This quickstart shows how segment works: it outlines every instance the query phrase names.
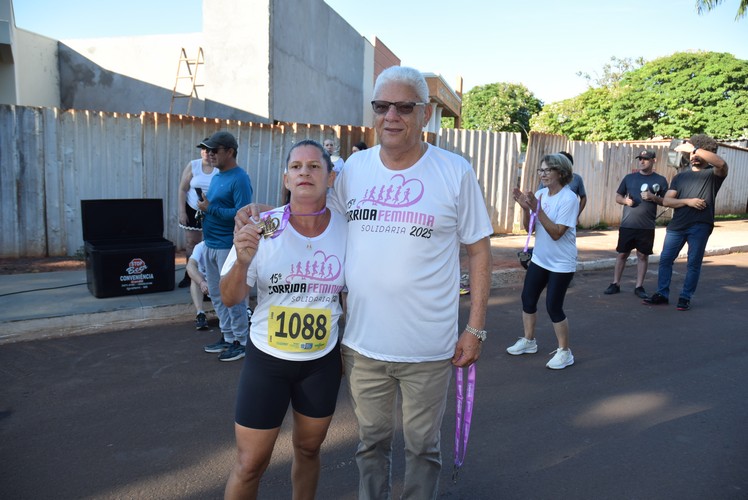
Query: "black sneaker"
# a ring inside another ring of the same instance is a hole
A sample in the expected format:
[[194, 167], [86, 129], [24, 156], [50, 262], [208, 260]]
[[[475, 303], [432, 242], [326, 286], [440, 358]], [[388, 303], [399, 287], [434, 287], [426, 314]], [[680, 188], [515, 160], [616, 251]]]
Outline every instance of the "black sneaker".
[[676, 306], [677, 310], [682, 311], [686, 311], [690, 309], [690, 300], [682, 297], [680, 297]]
[[642, 301], [643, 304], [648, 305], [655, 305], [668, 304], [669, 302], [668, 298], [658, 293], [654, 293], [652, 296], [647, 298]]
[[207, 319], [205, 314], [201, 312], [197, 314], [195, 321], [195, 326], [196, 330], [207, 330], [208, 326]]
[[603, 292], [607, 295], [616, 294], [620, 292], [620, 287], [619, 285], [615, 283], [611, 283], [607, 289]]
[[219, 361], [234, 361], [245, 357], [245, 346], [242, 346], [239, 341], [234, 341], [232, 345], [225, 351], [219, 355]]
[[190, 287], [191, 281], [190, 277], [189, 276], [185, 274], [185, 275], [182, 280], [178, 283], [178, 288], [185, 288]]
[[646, 299], [649, 297], [644, 288], [640, 286], [641, 287], [636, 287], [634, 290], [634, 294], [638, 297], [642, 299]]
[[204, 351], [208, 353], [222, 353], [228, 349], [232, 346], [232, 344], [224, 340], [223, 334], [221, 334], [221, 338], [218, 342], [204, 346]]

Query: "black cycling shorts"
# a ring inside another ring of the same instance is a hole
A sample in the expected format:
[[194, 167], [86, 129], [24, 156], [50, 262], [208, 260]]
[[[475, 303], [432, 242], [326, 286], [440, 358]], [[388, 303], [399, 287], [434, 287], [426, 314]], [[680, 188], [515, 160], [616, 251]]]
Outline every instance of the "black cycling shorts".
[[331, 416], [335, 411], [342, 374], [342, 364], [339, 344], [329, 353], [321, 358], [307, 361], [289, 361], [280, 359], [258, 350], [250, 340], [246, 347], [246, 356], [239, 383], [235, 420], [237, 424], [254, 429], [272, 429], [280, 427], [290, 402], [295, 411], [307, 417], [320, 418]]

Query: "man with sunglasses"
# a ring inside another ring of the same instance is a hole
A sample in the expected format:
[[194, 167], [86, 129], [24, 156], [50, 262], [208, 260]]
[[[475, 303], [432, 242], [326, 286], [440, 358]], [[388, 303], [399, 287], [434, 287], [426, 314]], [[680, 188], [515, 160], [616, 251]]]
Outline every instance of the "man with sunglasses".
[[205, 353], [219, 353], [219, 361], [234, 361], [244, 357], [248, 333], [247, 301], [228, 308], [222, 302], [220, 292], [220, 272], [233, 244], [234, 218], [239, 208], [251, 202], [253, 190], [248, 174], [237, 163], [238, 143], [233, 135], [225, 131], [219, 131], [201, 143], [208, 153], [208, 160], [218, 171], [211, 181], [209, 188], [197, 205], [204, 215], [203, 228], [203, 235], [205, 243], [205, 264], [209, 293], [219, 320], [221, 336], [217, 343], [204, 346]]
[[[334, 191], [328, 195], [328, 207], [347, 216], [346, 284], [349, 289], [346, 324], [342, 347], [347, 380], [359, 426], [360, 441], [356, 455], [360, 476], [358, 498], [365, 500], [391, 497], [391, 459], [395, 403], [400, 391], [406, 452], [403, 498], [436, 498], [441, 467], [440, 430], [453, 366], [467, 367], [478, 360], [486, 333], [484, 326], [490, 285], [491, 253], [488, 238], [493, 231], [473, 167], [463, 158], [422, 141], [422, 131], [432, 116], [427, 83], [419, 70], [397, 66], [388, 68], [378, 76], [374, 89], [375, 128], [380, 144], [354, 154], [335, 180]], [[465, 244], [469, 260], [471, 303], [467, 324], [458, 330], [458, 289], [460, 276], [459, 245]], [[237, 213], [236, 229], [256, 220], [265, 207], [253, 204]]]
[[[393, 412], [399, 388], [401, 395], [406, 458], [403, 498], [436, 498], [441, 467], [440, 431], [453, 366], [466, 367], [478, 360], [485, 335], [485, 314], [490, 285], [491, 254], [488, 237], [493, 233], [482, 194], [473, 169], [465, 159], [422, 141], [422, 132], [432, 115], [427, 84], [419, 70], [396, 66], [381, 73], [375, 84], [372, 105], [375, 115], [375, 128], [380, 144], [351, 156], [345, 169], [339, 175], [329, 204], [348, 216], [348, 244], [345, 275], [349, 291], [346, 330], [342, 343], [346, 376], [359, 426], [360, 442], [356, 455], [360, 475], [359, 492], [360, 499], [390, 498], [392, 441], [394, 430]], [[467, 325], [460, 329], [458, 323], [459, 252], [460, 243], [466, 245], [470, 263], [471, 305]]]

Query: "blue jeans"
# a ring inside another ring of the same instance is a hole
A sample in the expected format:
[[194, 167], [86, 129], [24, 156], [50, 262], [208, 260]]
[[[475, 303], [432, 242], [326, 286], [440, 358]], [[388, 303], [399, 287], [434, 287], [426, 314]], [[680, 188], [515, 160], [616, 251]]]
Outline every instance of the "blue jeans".
[[658, 288], [657, 292], [665, 297], [669, 297], [673, 264], [684, 245], [688, 242], [687, 263], [687, 271], [680, 297], [690, 300], [696, 289], [700, 275], [701, 267], [708, 239], [714, 227], [710, 224], [699, 223], [683, 230], [673, 230], [667, 229], [662, 251], [660, 257], [658, 275]]
[[206, 246], [204, 255], [206, 272], [206, 278], [210, 295], [216, 314], [219, 319], [219, 324], [224, 340], [228, 342], [239, 341], [241, 345], [246, 345], [248, 337], [247, 299], [232, 307], [228, 307], [223, 304], [220, 294], [220, 272], [231, 249], [214, 249]]

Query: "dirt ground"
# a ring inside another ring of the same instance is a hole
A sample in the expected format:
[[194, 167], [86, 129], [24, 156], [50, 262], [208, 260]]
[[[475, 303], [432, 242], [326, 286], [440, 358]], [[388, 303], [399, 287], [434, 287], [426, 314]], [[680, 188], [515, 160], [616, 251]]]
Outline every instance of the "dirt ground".
[[[85, 261], [74, 257], [41, 257], [39, 258], [0, 258], [0, 274], [6, 275], [11, 274], [43, 273], [48, 272], [66, 271], [85, 270]], [[175, 256], [175, 266], [183, 266], [186, 264], [184, 251], [178, 251]]]

